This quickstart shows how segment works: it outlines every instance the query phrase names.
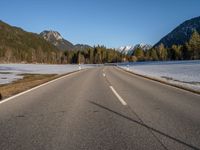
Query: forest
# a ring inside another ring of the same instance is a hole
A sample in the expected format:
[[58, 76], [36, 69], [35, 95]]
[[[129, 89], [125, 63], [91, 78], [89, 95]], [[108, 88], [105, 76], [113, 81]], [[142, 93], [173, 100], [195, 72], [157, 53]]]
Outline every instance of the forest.
[[95, 46], [92, 48], [88, 48], [84, 50], [69, 51], [65, 51], [61, 59], [61, 63], [70, 63], [89, 64], [94, 64], [111, 63], [122, 62], [127, 60], [128, 58], [129, 57], [113, 49], [109, 49], [104, 46]]

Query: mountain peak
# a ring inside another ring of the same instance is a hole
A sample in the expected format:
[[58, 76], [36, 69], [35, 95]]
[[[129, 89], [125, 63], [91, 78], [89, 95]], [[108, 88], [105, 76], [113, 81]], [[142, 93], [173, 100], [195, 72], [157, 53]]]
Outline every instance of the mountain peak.
[[70, 42], [64, 39], [59, 32], [51, 30], [46, 30], [42, 32], [41, 31], [40, 36], [41, 36], [47, 41], [49, 42], [61, 50], [73, 50], [74, 45]]
[[58, 40], [62, 40], [63, 38], [59, 32], [51, 30], [46, 30], [42, 32], [39, 34], [43, 36], [45, 40], [51, 40], [55, 39]]

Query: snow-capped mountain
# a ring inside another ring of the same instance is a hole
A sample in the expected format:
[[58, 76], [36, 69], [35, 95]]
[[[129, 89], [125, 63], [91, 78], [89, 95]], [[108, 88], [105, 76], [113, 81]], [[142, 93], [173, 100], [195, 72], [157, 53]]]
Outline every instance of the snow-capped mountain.
[[61, 50], [73, 50], [74, 45], [70, 42], [64, 39], [59, 32], [50, 30], [51, 31], [44, 30], [46, 31], [41, 32], [40, 35], [41, 36], [47, 41], [59, 48]]
[[123, 54], [130, 55], [132, 55], [135, 49], [140, 48], [145, 51], [150, 49], [151, 47], [152, 49], [152, 46], [148, 44], [144, 44], [143, 43], [139, 44], [134, 45], [136, 46], [131, 45], [127, 46], [122, 46], [116, 49]]
[[140, 43], [141, 44], [137, 44], [134, 46], [134, 50], [138, 48], [139, 48], [145, 51], [151, 49], [152, 47], [152, 46], [148, 44]]
[[122, 53], [122, 54], [131, 55], [134, 50], [134, 46], [128, 45], [130, 46], [122, 46], [117, 49], [118, 51]]

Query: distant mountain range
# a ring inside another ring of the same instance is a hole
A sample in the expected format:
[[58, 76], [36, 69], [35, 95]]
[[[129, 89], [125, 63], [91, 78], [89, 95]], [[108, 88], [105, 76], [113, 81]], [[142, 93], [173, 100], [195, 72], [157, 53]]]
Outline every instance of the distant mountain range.
[[51, 31], [44, 30], [46, 31], [41, 32], [40, 35], [41, 36], [47, 41], [54, 45], [55, 46], [59, 49], [65, 51], [80, 50], [84, 50], [90, 48], [91, 48], [91, 46], [83, 44], [78, 44], [74, 45], [70, 42], [62, 37], [60, 33], [59, 32], [50, 30]]
[[142, 43], [138, 44], [134, 45], [136, 46], [131, 45], [127, 46], [122, 46], [116, 49], [118, 51], [122, 53], [122, 54], [131, 55], [133, 54], [134, 50], [138, 49], [139, 48], [145, 51], [150, 49], [151, 47], [152, 49], [152, 46], [148, 44], [145, 44]]
[[182, 45], [186, 43], [190, 38], [194, 30], [196, 30], [199, 34], [200, 32], [200, 17], [196, 17], [196, 18], [191, 19], [184, 22], [177, 27], [171, 32], [164, 37], [156, 44], [155, 45], [154, 47], [160, 45], [162, 43], [163, 43], [165, 47], [171, 47], [173, 44], [178, 45]]

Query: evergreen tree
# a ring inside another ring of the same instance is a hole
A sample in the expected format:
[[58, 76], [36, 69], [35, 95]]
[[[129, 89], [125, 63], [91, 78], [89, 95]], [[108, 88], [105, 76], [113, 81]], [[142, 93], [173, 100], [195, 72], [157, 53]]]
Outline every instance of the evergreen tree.
[[200, 59], [200, 37], [199, 33], [195, 30], [192, 35], [189, 41], [186, 45], [188, 50], [190, 54], [190, 59]]
[[150, 52], [150, 56], [153, 61], [158, 61], [159, 59], [157, 53], [155, 49], [151, 49]]
[[170, 50], [170, 60], [181, 60], [182, 58], [182, 46], [173, 45], [171, 49]]
[[134, 50], [134, 56], [138, 58], [136, 59], [140, 61], [144, 60], [144, 51], [140, 48], [136, 48], [138, 49]]

